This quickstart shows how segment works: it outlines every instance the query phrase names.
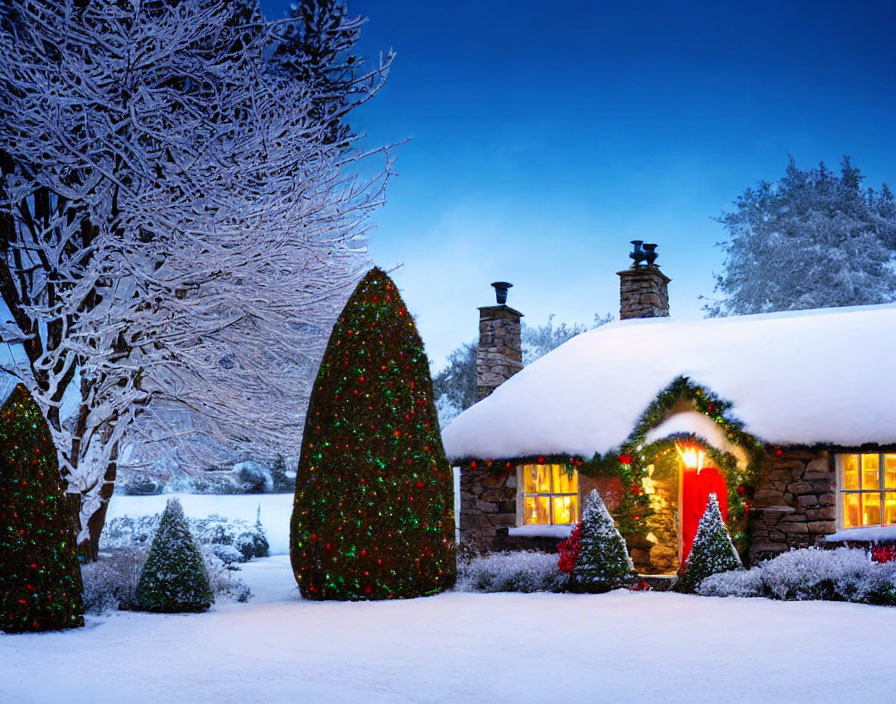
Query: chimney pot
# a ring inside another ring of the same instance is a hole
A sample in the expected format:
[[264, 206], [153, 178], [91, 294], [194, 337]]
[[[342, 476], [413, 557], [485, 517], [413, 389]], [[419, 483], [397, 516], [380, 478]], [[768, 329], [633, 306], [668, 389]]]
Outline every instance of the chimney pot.
[[490, 285], [495, 288], [497, 304], [502, 305], [506, 304], [508, 292], [508, 289], [514, 285], [508, 282], [494, 282]]

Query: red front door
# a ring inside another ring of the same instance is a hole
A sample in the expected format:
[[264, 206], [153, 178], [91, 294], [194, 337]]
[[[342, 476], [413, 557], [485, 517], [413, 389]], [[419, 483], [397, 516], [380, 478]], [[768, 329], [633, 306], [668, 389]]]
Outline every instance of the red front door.
[[681, 531], [682, 548], [681, 557], [682, 564], [690, 552], [700, 519], [705, 511], [710, 493], [715, 493], [718, 499], [723, 519], [727, 519], [727, 488], [724, 478], [718, 469], [711, 467], [703, 467], [698, 474], [696, 469], [684, 468], [682, 476]]

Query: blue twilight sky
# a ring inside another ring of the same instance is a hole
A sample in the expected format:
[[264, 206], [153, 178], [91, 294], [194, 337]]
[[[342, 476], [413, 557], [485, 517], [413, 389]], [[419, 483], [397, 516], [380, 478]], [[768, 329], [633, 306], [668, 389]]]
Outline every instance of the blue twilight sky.
[[[478, 336], [478, 306], [493, 304], [492, 280], [512, 281], [508, 303], [522, 311], [529, 323], [542, 324], [552, 312], [558, 321], [589, 323], [595, 313], [618, 312], [618, 271], [627, 265], [631, 238], [659, 242], [659, 263], [669, 277], [672, 316], [701, 317], [699, 294], [712, 295], [714, 273], [721, 268], [721, 227], [712, 220], [748, 186], [782, 175], [790, 152], [804, 168], [823, 160], [833, 167], [848, 153], [873, 187], [896, 179], [896, 1], [788, 2], [590, 2], [515, 0], [349, 0], [350, 11], [370, 17], [360, 50], [369, 57], [393, 47], [398, 53], [388, 85], [354, 120], [372, 146], [412, 138], [395, 152], [398, 174], [389, 185], [387, 204], [372, 217], [369, 254], [380, 267], [404, 266], [393, 275], [417, 321], [436, 370], [451, 349]], [[289, 0], [261, 0], [268, 17], [281, 17]]]

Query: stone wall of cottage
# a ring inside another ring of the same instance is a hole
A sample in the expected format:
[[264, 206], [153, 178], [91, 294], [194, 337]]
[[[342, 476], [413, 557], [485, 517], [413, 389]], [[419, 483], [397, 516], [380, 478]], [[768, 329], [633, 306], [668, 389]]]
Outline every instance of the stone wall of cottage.
[[771, 450], [765, 462], [756, 492], [750, 501], [749, 525], [751, 540], [749, 555], [751, 564], [791, 549], [823, 544], [825, 535], [836, 531], [836, 480], [833, 456], [829, 452], [794, 449], [778, 452]]

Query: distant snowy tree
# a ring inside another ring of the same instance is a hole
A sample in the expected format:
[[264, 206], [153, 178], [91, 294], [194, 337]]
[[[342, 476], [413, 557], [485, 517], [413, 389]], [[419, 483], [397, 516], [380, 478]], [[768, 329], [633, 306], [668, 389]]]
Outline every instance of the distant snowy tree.
[[[440, 422], [443, 426], [464, 410], [476, 403], [476, 354], [478, 342], [474, 341], [462, 345], [450, 353], [447, 364], [433, 379], [433, 385]], [[595, 315], [593, 323], [590, 328], [582, 324], [561, 324], [555, 327], [553, 323], [553, 313], [544, 325], [532, 327], [523, 322], [521, 328], [524, 365], [531, 363], [577, 335], [605, 324], [613, 320], [613, 316], [609, 314], [603, 316]]]
[[572, 338], [590, 329], [594, 329], [612, 321], [614, 315], [608, 314], [603, 316], [595, 315], [591, 326], [576, 323], [571, 325], [561, 323], [555, 327], [553, 321], [555, 316], [551, 313], [546, 324], [535, 327], [523, 323], [521, 332], [523, 357], [523, 364], [526, 365], [531, 363], [563, 344]]
[[700, 520], [690, 553], [687, 557], [675, 586], [676, 590], [686, 592], [694, 592], [703, 580], [714, 574], [742, 568], [742, 562], [733, 544], [723, 519], [716, 494], [711, 492], [704, 513]]
[[748, 188], [735, 202], [735, 209], [718, 218], [730, 238], [721, 244], [726, 256], [723, 275], [717, 276], [716, 290], [723, 297], [704, 306], [708, 316], [738, 315], [764, 312], [881, 303], [896, 300], [896, 202], [886, 184], [878, 192], [862, 186], [863, 175], [845, 156], [838, 176], [823, 164], [807, 171], [799, 169], [791, 157], [784, 177], [776, 182], [761, 181], [756, 188]]
[[578, 586], [587, 592], [603, 592], [624, 585], [634, 572], [634, 568], [628, 553], [627, 546], [598, 492], [593, 489], [585, 500], [580, 527], [580, 538], [578, 558], [573, 572]]
[[[211, 448], [234, 446], [272, 455], [297, 446], [312, 376], [331, 325], [364, 264], [364, 219], [379, 202], [388, 169], [361, 182], [348, 170], [362, 155], [351, 146], [355, 136], [343, 131], [334, 145], [331, 112], [319, 110], [321, 85], [284, 74], [272, 59], [288, 21], [268, 23], [249, 0], [183, 0], [179, 2], [10, 0], [0, 6], [0, 289], [10, 320], [3, 325], [4, 341], [17, 343], [1, 367], [24, 382], [48, 418], [68, 492], [78, 498], [79, 541], [95, 551], [119, 461], [127, 461], [131, 445], [179, 436], [214, 438], [214, 443], [179, 443], [197, 450], [194, 462]], [[357, 78], [359, 89], [339, 110], [371, 98], [386, 79], [390, 58]]]

